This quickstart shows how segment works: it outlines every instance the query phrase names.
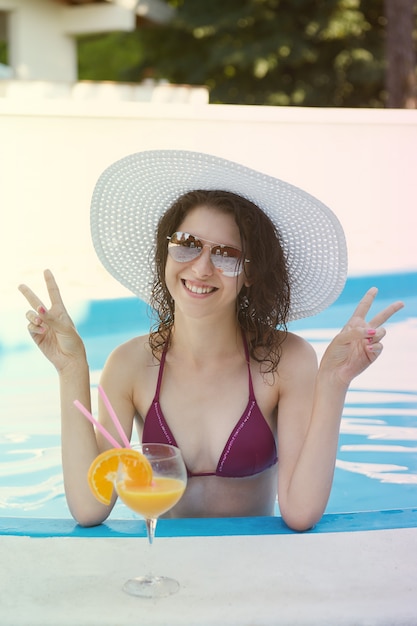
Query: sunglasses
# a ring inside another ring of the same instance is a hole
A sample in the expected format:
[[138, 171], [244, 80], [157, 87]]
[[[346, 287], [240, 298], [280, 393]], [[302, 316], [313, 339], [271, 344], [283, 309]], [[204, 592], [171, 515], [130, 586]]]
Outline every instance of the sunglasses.
[[189, 262], [197, 259], [205, 247], [209, 247], [212, 264], [224, 275], [228, 277], [234, 277], [240, 275], [244, 268], [244, 263], [249, 262], [249, 259], [243, 259], [241, 250], [231, 246], [220, 244], [205, 240], [204, 243], [200, 239], [189, 233], [183, 232], [176, 232], [166, 239], [169, 239], [168, 247], [168, 251], [172, 259], [181, 263]]

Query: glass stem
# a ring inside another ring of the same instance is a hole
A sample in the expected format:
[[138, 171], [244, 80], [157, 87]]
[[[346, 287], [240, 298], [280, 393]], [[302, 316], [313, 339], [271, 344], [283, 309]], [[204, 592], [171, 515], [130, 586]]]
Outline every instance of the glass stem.
[[146, 524], [148, 539], [150, 544], [152, 544], [154, 538], [157, 521], [157, 517], [152, 519], [146, 519]]

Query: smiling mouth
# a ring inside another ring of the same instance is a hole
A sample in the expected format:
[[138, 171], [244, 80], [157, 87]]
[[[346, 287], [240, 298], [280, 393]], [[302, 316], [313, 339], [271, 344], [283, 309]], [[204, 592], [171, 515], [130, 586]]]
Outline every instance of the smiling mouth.
[[192, 293], [199, 295], [213, 293], [211, 292], [217, 291], [217, 288], [212, 286], [208, 286], [196, 285], [186, 280], [182, 281], [186, 289]]

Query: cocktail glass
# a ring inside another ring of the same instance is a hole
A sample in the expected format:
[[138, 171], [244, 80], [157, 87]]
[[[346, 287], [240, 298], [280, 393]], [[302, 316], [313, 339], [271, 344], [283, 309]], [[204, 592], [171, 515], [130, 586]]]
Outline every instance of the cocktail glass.
[[[187, 479], [187, 471], [180, 451], [177, 447], [167, 444], [150, 443], [133, 445], [132, 448], [137, 450], [145, 456], [151, 465], [153, 474], [151, 485], [145, 486], [137, 485], [125, 475], [122, 464], [119, 468], [115, 482], [115, 488], [120, 499], [131, 509], [145, 518], [149, 545], [153, 542], [158, 518], [169, 510], [179, 501], [185, 490]], [[129, 579], [122, 589], [130, 595], [152, 598], [168, 596], [178, 591], [180, 586], [176, 580], [166, 577], [150, 574]]]

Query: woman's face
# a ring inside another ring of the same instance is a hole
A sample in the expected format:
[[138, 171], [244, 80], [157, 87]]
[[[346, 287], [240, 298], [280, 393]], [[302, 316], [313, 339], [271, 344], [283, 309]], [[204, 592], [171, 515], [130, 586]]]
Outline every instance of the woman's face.
[[168, 253], [165, 275], [166, 286], [175, 302], [176, 315], [180, 310], [185, 314], [198, 317], [213, 314], [224, 315], [227, 310], [235, 314], [235, 304], [237, 296], [246, 280], [244, 271], [237, 276], [228, 276], [212, 264], [210, 246], [215, 243], [231, 246], [241, 250], [242, 244], [238, 227], [232, 215], [221, 212], [205, 205], [201, 205], [191, 210], [176, 230], [189, 233], [208, 245], [203, 247], [202, 252], [194, 260], [183, 262], [175, 261]]

